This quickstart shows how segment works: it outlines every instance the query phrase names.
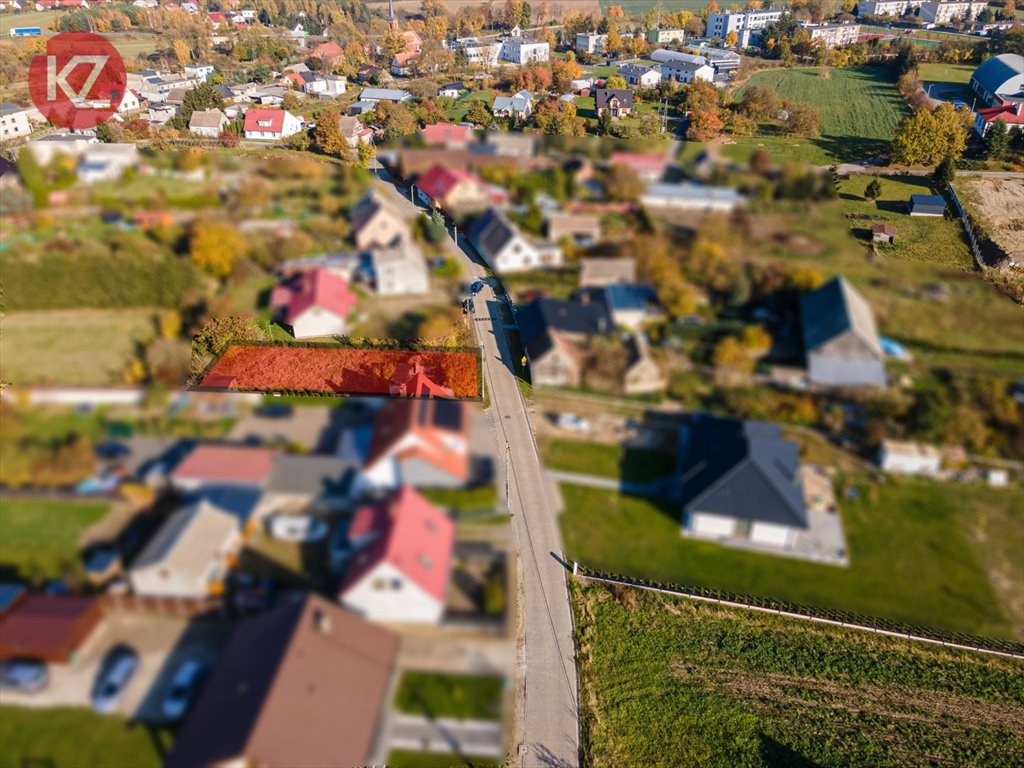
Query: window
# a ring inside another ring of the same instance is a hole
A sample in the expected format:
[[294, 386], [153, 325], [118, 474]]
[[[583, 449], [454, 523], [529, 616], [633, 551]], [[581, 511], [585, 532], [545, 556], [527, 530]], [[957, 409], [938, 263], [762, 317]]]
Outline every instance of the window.
[[382, 591], [386, 585], [385, 580], [381, 578], [376, 578], [372, 583], [372, 588], [376, 591]]
[[392, 578], [390, 584], [392, 590], [396, 591], [401, 590], [403, 584], [401, 578]]

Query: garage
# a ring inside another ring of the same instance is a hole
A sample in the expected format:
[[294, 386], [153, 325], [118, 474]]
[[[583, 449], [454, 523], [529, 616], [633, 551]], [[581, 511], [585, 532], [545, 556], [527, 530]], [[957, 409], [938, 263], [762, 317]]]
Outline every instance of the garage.
[[795, 533], [791, 527], [760, 522], [754, 522], [750, 532], [750, 540], [755, 543], [779, 547], [789, 547], [793, 540]]
[[735, 531], [736, 519], [732, 517], [706, 513], [690, 513], [688, 530], [694, 535], [712, 538], [732, 537]]

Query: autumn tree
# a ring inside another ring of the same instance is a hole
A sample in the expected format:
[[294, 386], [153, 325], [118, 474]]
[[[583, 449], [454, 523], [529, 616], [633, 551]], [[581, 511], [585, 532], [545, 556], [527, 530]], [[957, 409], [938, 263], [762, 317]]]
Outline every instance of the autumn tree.
[[605, 84], [605, 88], [610, 89], [624, 90], [628, 88], [628, 84], [625, 79], [625, 78], [616, 74], [608, 77]]
[[695, 79], [686, 89], [686, 108], [693, 112], [708, 112], [714, 110], [719, 106], [720, 92], [712, 83], [701, 79]]
[[800, 103], [787, 104], [786, 129], [790, 134], [807, 138], [815, 138], [821, 135], [822, 115], [819, 110], [809, 105]]
[[633, 169], [623, 164], [615, 163], [604, 170], [601, 177], [607, 195], [611, 200], [633, 202], [639, 199], [645, 189], [645, 184]]
[[724, 124], [717, 109], [695, 112], [691, 116], [689, 127], [686, 134], [687, 139], [694, 141], [708, 141], [718, 137], [724, 128]]
[[570, 50], [565, 59], [557, 60], [551, 63], [551, 71], [554, 83], [558, 89], [563, 91], [568, 89], [572, 80], [582, 77], [583, 72], [583, 68], [576, 60], [574, 55]]
[[930, 165], [937, 164], [946, 157], [959, 158], [965, 151], [968, 133], [963, 116], [948, 103], [944, 103], [933, 111], [921, 109], [901, 121], [892, 142], [890, 158], [893, 163], [909, 165]]
[[228, 223], [208, 221], [199, 221], [193, 226], [189, 241], [189, 247], [191, 258], [196, 265], [209, 274], [218, 278], [225, 278], [230, 274], [236, 261], [248, 252], [248, 244], [245, 238], [235, 227]]
[[376, 114], [383, 127], [383, 137], [385, 141], [393, 141], [412, 134], [416, 132], [419, 126], [413, 114], [408, 107], [400, 103], [381, 101], [375, 107]]
[[512, 80], [513, 85], [516, 90], [527, 90], [535, 93], [549, 90], [553, 83], [552, 70], [542, 64], [534, 64], [518, 71]]
[[469, 103], [469, 107], [465, 116], [466, 120], [476, 125], [489, 126], [493, 123], [493, 115], [486, 102], [481, 99], [471, 99]]
[[580, 136], [584, 135], [585, 131], [582, 121], [577, 117], [577, 110], [575, 104], [571, 102], [563, 102], [558, 99], [552, 98], [544, 101], [540, 104], [534, 114], [534, 123], [542, 133], [551, 135]]
[[729, 48], [736, 47], [738, 40], [738, 36], [736, 31], [730, 31], [726, 36], [724, 42], [725, 46]]
[[347, 147], [347, 143], [340, 130], [340, 114], [335, 110], [327, 110], [319, 115], [316, 126], [313, 131], [313, 146], [321, 153], [332, 156], [343, 156]]
[[744, 91], [739, 106], [740, 112], [756, 120], [761, 121], [774, 118], [777, 116], [783, 105], [782, 101], [775, 89], [769, 86], [759, 85], [751, 85]]
[[420, 14], [427, 19], [440, 16], [444, 17], [448, 16], [449, 11], [443, 0], [422, 0], [420, 7]]

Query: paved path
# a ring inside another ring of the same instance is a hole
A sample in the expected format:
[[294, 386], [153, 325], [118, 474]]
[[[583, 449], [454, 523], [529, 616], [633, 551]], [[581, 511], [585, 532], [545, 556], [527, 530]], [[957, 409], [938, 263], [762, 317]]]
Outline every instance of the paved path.
[[391, 718], [389, 738], [389, 747], [393, 750], [405, 750], [460, 754], [469, 757], [503, 757], [501, 723], [475, 720], [464, 721], [445, 718], [430, 719], [424, 716], [394, 714]]
[[[489, 285], [474, 297], [475, 316], [484, 360], [484, 375], [494, 421], [501, 466], [505, 466], [508, 491], [508, 503], [519, 554], [522, 589], [521, 617], [523, 633], [517, 673], [517, 742], [511, 750], [515, 765], [565, 768], [579, 764], [577, 686], [571, 616], [564, 568], [551, 555], [563, 552], [557, 518], [558, 504], [542, 466], [526, 410], [513, 369], [503, 324], [501, 303]], [[462, 260], [469, 280], [482, 278], [487, 274], [460, 233], [459, 245], [448, 239], [445, 246]], [[416, 206], [389, 183], [392, 196], [410, 211]], [[377, 168], [378, 177], [387, 182], [392, 181], [385, 170]]]

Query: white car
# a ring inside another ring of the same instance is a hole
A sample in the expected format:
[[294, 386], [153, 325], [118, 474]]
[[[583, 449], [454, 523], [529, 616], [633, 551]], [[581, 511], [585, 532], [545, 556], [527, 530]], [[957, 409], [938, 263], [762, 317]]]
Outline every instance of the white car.
[[162, 713], [169, 719], [179, 719], [185, 714], [195, 694], [207, 671], [206, 665], [196, 660], [188, 660], [181, 664], [174, 676], [171, 686], [162, 704]]
[[569, 413], [560, 413], [556, 423], [560, 428], [579, 432], [588, 432], [590, 429], [590, 424], [588, 420], [575, 414]]
[[101, 671], [92, 696], [92, 701], [95, 712], [106, 714], [113, 712], [116, 708], [121, 696], [137, 669], [139, 662], [137, 654], [131, 649], [124, 647], [120, 647], [109, 653], [105, 671]]
[[304, 543], [318, 541], [322, 539], [327, 535], [329, 526], [325, 520], [307, 515], [279, 515], [272, 518], [270, 522], [270, 533], [276, 539], [286, 541]]

